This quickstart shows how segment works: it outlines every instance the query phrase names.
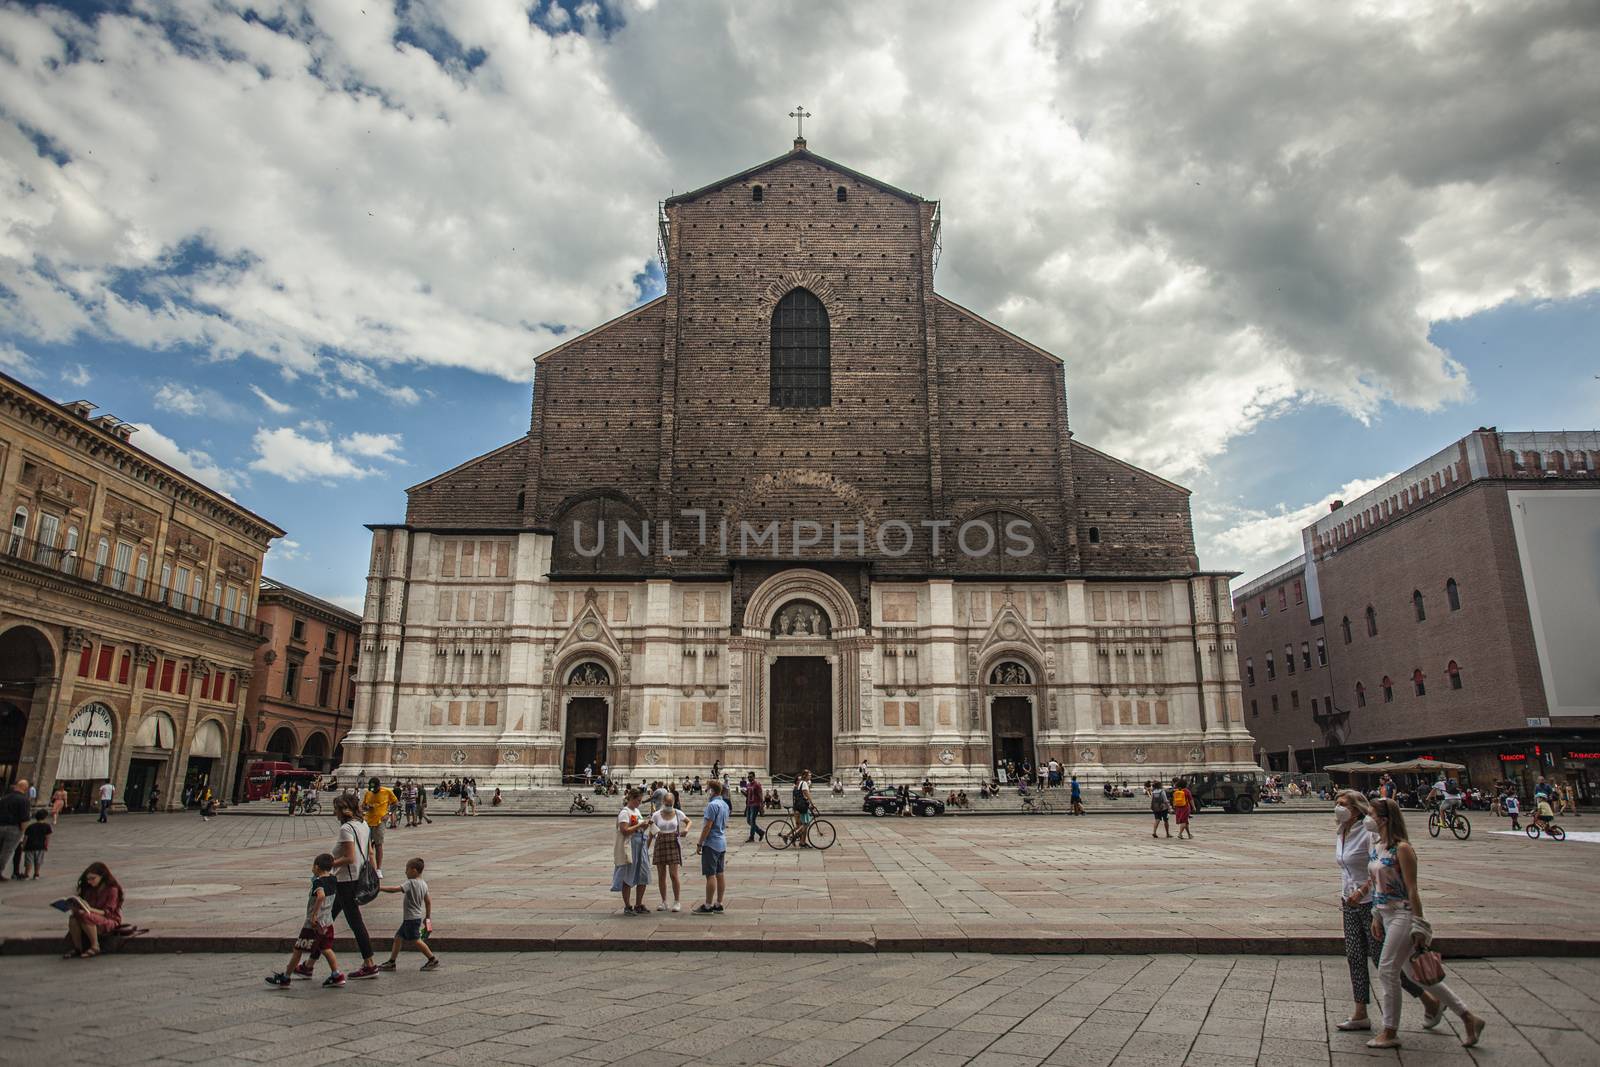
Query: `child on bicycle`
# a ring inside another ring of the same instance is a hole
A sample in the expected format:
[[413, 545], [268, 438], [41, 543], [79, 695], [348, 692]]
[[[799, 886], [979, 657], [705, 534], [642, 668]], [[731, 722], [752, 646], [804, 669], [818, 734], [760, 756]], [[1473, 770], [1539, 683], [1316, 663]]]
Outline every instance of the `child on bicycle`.
[[1541, 831], [1548, 833], [1550, 826], [1553, 822], [1554, 814], [1548, 794], [1536, 794], [1536, 800], [1537, 806], [1534, 821]]

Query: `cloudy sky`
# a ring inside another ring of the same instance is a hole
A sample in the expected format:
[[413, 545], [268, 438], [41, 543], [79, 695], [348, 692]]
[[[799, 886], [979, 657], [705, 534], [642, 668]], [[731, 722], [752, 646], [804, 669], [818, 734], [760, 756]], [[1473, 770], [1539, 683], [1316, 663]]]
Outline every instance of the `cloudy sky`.
[[656, 201], [784, 152], [796, 101], [809, 107], [812, 150], [944, 203], [940, 290], [1066, 358], [1077, 436], [1191, 486], [1204, 564], [1257, 572], [1293, 554], [1309, 518], [1483, 423], [1510, 429], [1595, 428], [1600, 413], [1600, 0], [1350, 3], [851, 2], [399, 0], [92, 2], [0, 6], [0, 366], [60, 400], [87, 398], [143, 427], [136, 443], [229, 492], [289, 530], [268, 572], [334, 600], [359, 602], [370, 523], [401, 518], [405, 487], [524, 432], [533, 355], [660, 292], [654, 257]]

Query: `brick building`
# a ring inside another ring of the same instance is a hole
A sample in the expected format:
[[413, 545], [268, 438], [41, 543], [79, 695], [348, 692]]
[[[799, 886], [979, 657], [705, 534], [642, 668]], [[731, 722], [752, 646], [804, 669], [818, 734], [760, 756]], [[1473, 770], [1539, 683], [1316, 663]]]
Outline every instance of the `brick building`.
[[374, 526], [356, 710], [345, 764], [393, 773], [471, 773], [484, 781], [548, 783], [604, 761], [628, 774], [703, 773], [711, 763], [780, 774], [853, 768], [864, 759], [893, 777], [973, 782], [997, 762], [1058, 758], [1088, 780], [1251, 765], [1235, 667], [1226, 575], [1198, 568], [1186, 490], [1078, 442], [1069, 431], [1063, 361], [934, 292], [940, 205], [817, 156], [797, 140], [793, 152], [663, 203], [659, 219], [665, 294], [538, 357], [529, 433], [410, 490], [404, 524]]
[[1247, 722], [1270, 768], [1307, 770], [1331, 760], [1433, 756], [1466, 764], [1472, 781], [1489, 785], [1503, 776], [1532, 783], [1540, 774], [1569, 781], [1587, 798], [1600, 797], [1600, 659], [1593, 655], [1592, 636], [1600, 601], [1600, 433], [1505, 433], [1481, 428], [1303, 530], [1304, 555], [1238, 588], [1234, 601]]
[[76, 804], [108, 779], [118, 787], [118, 802], [144, 809], [157, 789], [161, 807], [174, 806], [186, 785], [204, 785], [226, 797], [243, 732], [243, 700], [258, 639], [254, 626], [255, 590], [267, 544], [283, 530], [131, 444], [134, 428], [84, 402], [60, 405], [11, 378], [0, 374], [0, 499], [9, 523], [0, 563], [0, 779], [27, 777], [47, 796], [60, 781]]
[[241, 752], [241, 760], [266, 759], [290, 762], [311, 770], [331, 770], [337, 765], [336, 750], [350, 726], [354, 706], [361, 617], [333, 604], [266, 577], [260, 583], [256, 628], [263, 641], [255, 652], [255, 666], [247, 698], [247, 718], [256, 746]]

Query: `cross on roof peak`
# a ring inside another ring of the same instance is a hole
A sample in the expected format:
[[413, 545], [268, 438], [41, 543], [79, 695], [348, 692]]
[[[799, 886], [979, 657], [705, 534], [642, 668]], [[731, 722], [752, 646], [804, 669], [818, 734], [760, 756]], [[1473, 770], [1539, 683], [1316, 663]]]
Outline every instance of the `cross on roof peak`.
[[803, 105], [797, 104], [794, 110], [789, 113], [789, 117], [795, 118], [797, 123], [796, 136], [794, 142], [794, 149], [799, 150], [805, 148], [806, 142], [803, 136], [803, 120], [811, 117], [811, 113], [805, 110]]

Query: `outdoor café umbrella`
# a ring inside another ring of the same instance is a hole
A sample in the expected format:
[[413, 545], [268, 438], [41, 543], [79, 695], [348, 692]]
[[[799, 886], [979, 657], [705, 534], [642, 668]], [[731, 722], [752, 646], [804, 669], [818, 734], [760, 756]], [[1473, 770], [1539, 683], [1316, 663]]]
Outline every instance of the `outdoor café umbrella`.
[[1323, 769], [1330, 772], [1351, 773], [1370, 773], [1387, 771], [1393, 769], [1395, 765], [1387, 762], [1366, 763], [1362, 762], [1346, 762], [1327, 765]]
[[1457, 763], [1426, 758], [1396, 762], [1383, 768], [1385, 770], [1402, 773], [1424, 773], [1432, 771], [1456, 771], [1465, 769], [1465, 765]]

